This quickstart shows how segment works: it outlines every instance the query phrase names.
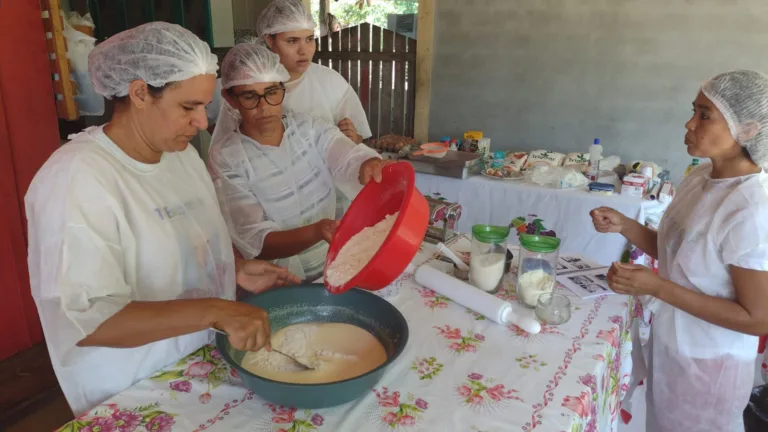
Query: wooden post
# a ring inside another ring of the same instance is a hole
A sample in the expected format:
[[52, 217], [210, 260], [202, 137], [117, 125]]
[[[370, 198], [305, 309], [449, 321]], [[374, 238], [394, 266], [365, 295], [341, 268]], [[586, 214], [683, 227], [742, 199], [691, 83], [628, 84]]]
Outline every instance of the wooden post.
[[420, 0], [419, 4], [416, 66], [416, 93], [414, 127], [414, 137], [421, 142], [428, 142], [431, 92], [431, 82], [433, 61], [434, 28], [435, 0]]
[[42, 17], [48, 44], [54, 91], [56, 95], [56, 105], [59, 118], [72, 121], [79, 119], [79, 112], [74, 97], [76, 93], [76, 85], [71, 76], [71, 66], [67, 56], [67, 47], [66, 40], [63, 34], [64, 24], [59, 0], [44, 0], [39, 3], [43, 12]]

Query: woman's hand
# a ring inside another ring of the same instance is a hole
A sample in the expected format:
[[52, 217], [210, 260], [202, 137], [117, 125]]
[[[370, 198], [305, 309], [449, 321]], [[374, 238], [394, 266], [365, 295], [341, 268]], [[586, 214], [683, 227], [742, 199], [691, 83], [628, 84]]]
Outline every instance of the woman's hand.
[[238, 261], [236, 268], [236, 280], [238, 285], [242, 288], [253, 293], [259, 293], [274, 287], [284, 286], [299, 283], [300, 279], [294, 275], [288, 272], [288, 270], [275, 265], [266, 261], [253, 259]]
[[330, 244], [338, 226], [340, 221], [325, 219], [323, 219], [313, 224], [315, 234], [315, 238], [320, 239]]
[[611, 208], [605, 207], [601, 207], [595, 209], [590, 212], [595, 229], [601, 233], [620, 233], [624, 227], [626, 218], [623, 214]]
[[228, 301], [221, 301], [215, 308], [215, 316], [212, 327], [224, 331], [227, 335], [232, 346], [239, 350], [256, 351], [269, 344], [271, 332], [268, 317], [266, 311], [242, 302]]
[[337, 125], [341, 132], [356, 144], [360, 144], [362, 141], [362, 136], [359, 135], [353, 122], [348, 118], [344, 118]]
[[617, 263], [613, 263], [607, 275], [608, 286], [616, 293], [621, 294], [635, 296], [649, 295], [657, 297], [660, 290], [663, 284], [664, 280], [653, 272], [650, 268], [641, 265]]
[[382, 179], [382, 171], [384, 167], [394, 162], [390, 160], [383, 160], [376, 157], [367, 160], [360, 166], [359, 175], [359, 180], [361, 185], [365, 185], [372, 180], [376, 181], [378, 184]]

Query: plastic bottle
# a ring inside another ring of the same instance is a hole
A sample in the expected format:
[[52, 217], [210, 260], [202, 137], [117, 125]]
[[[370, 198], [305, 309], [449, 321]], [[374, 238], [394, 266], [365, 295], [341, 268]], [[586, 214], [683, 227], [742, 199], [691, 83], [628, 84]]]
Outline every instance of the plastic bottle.
[[603, 148], [600, 143], [600, 139], [595, 138], [592, 146], [590, 146], [589, 153], [589, 159], [587, 172], [590, 181], [597, 181], [599, 176], [599, 163], [602, 158], [602, 154]]
[[691, 171], [697, 166], [699, 165], [699, 159], [697, 158], [693, 158], [692, 162], [687, 168], [685, 172], [685, 176], [688, 176]]

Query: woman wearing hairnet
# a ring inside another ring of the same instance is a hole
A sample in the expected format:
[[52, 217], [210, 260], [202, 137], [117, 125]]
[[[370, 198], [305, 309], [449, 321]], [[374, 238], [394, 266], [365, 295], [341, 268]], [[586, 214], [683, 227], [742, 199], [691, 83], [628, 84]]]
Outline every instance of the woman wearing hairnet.
[[[372, 135], [365, 113], [359, 98], [347, 81], [338, 73], [332, 69], [312, 62], [316, 47], [314, 31], [317, 26], [312, 17], [311, 13], [300, 0], [273, 0], [261, 13], [257, 22], [257, 32], [273, 52], [277, 54], [290, 75], [286, 82], [286, 93], [283, 104], [287, 108], [296, 112], [305, 113], [324, 119], [337, 125], [344, 134], [356, 143], [360, 143]], [[216, 120], [220, 102], [218, 94], [214, 94], [214, 102], [208, 110], [209, 120]]]
[[205, 43], [180, 26], [158, 22], [127, 30], [98, 45], [89, 55], [89, 74], [97, 93], [116, 101], [112, 120], [105, 126], [86, 129], [54, 153], [36, 175], [25, 198], [29, 232], [29, 265], [31, 285], [57, 378], [74, 414], [79, 415], [161, 368], [211, 341], [210, 326], [226, 331], [236, 347], [253, 351], [265, 345], [270, 332], [265, 311], [234, 301], [236, 284], [255, 292], [296, 280], [285, 271], [265, 262], [236, 260], [226, 225], [220, 213], [213, 185], [199, 156], [187, 142], [206, 125], [204, 106], [210, 102], [215, 83], [216, 60]]
[[371, 179], [380, 180], [383, 162], [376, 152], [366, 146], [353, 143], [333, 124], [311, 116], [282, 109], [285, 91], [284, 82], [290, 77], [278, 56], [261, 43], [238, 44], [231, 49], [222, 62], [222, 82], [225, 101], [212, 141], [209, 157], [209, 168], [231, 236], [243, 256], [274, 260], [302, 278], [312, 280], [321, 276], [328, 245], [336, 229], [336, 185], [345, 191], [357, 191]]
[[614, 263], [608, 274], [609, 285], [616, 293], [640, 296], [653, 314], [651, 337], [646, 354], [647, 366], [647, 430], [656, 432], [675, 431], [744, 431], [742, 413], [748, 402], [753, 382], [759, 335], [768, 333], [768, 175], [762, 170], [768, 163], [768, 76], [752, 71], [736, 71], [716, 76], [703, 85], [693, 103], [693, 116], [686, 124], [685, 145], [690, 156], [710, 159], [712, 163], [696, 168], [681, 184], [656, 233], [612, 209], [600, 208], [592, 211], [594, 226], [600, 232], [621, 233], [633, 244], [659, 260], [659, 276], [642, 266]]

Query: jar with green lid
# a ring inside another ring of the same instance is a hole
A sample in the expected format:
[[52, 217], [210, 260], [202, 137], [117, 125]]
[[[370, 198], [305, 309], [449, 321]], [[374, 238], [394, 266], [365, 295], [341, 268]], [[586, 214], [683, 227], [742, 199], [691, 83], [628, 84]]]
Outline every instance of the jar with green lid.
[[535, 308], [541, 294], [553, 292], [556, 285], [557, 265], [560, 242], [560, 238], [537, 235], [521, 234], [519, 238], [520, 244], [517, 284], [517, 295], [520, 302], [526, 307]]
[[504, 275], [507, 246], [507, 240], [510, 230], [508, 226], [474, 225], [472, 229], [472, 236], [469, 278], [470, 284], [486, 292], [497, 293]]

